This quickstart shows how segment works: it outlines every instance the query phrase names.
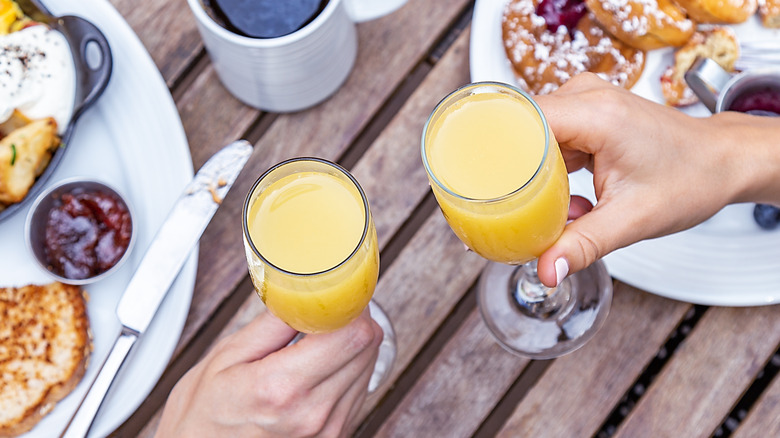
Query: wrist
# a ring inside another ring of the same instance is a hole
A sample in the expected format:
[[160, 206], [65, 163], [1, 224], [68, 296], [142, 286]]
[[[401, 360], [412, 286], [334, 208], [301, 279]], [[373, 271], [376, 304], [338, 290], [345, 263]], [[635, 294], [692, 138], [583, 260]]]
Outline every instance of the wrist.
[[780, 118], [752, 116], [734, 112], [724, 112], [712, 116], [709, 120], [712, 148], [720, 163], [726, 169], [725, 173], [717, 172], [729, 178], [728, 186], [727, 203], [752, 202], [780, 205]]

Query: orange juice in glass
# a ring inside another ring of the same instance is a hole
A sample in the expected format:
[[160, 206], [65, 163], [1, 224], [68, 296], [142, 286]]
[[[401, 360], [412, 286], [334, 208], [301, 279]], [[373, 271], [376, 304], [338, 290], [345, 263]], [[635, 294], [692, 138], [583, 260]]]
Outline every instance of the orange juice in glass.
[[329, 332], [345, 326], [360, 314], [370, 301], [378, 278], [379, 257], [376, 232], [365, 195], [353, 177], [332, 163], [314, 159], [295, 159], [273, 167], [256, 182], [249, 195], [245, 206], [244, 238], [250, 275], [258, 293], [270, 311], [296, 330], [306, 333]]
[[[537, 258], [560, 236], [567, 217], [569, 197], [568, 178], [563, 160], [554, 138], [543, 124], [531, 102], [518, 99], [511, 94], [493, 93], [473, 93], [465, 96], [455, 104], [448, 106], [429, 122], [424, 159], [431, 170], [432, 188], [446, 219], [459, 238], [475, 252], [492, 261], [511, 264], [522, 264]], [[486, 200], [475, 204], [473, 200]]]
[[569, 202], [569, 188], [566, 168], [558, 145], [539, 106], [523, 91], [503, 83], [482, 82], [467, 85], [446, 96], [431, 113], [422, 136], [422, 159], [435, 197], [448, 223], [458, 237], [473, 251], [491, 261], [480, 277], [477, 299], [485, 323], [502, 346], [512, 352], [540, 359], [556, 357], [579, 348], [597, 331], [606, 317], [611, 299], [611, 280], [601, 262], [568, 277], [557, 288], [548, 288], [541, 283], [536, 273], [536, 259], [561, 236], [567, 219]]

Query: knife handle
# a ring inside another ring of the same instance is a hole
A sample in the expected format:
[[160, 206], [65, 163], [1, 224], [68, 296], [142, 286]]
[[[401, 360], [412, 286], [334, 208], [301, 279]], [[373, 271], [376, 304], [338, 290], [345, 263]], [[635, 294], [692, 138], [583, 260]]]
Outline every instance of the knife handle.
[[123, 331], [116, 340], [107, 358], [103, 363], [97, 376], [90, 386], [84, 398], [60, 438], [82, 438], [86, 437], [97, 413], [116, 375], [132, 347], [137, 339], [137, 333]]

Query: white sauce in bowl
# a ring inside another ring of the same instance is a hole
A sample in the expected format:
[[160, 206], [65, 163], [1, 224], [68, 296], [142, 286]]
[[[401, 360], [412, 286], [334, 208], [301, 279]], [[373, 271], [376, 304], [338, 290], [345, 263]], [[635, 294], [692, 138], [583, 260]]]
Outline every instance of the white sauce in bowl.
[[9, 119], [15, 108], [31, 119], [54, 117], [58, 125], [58, 132], [62, 134], [70, 120], [74, 106], [75, 92], [75, 67], [68, 42], [62, 34], [43, 25], [35, 25], [7, 35], [0, 35], [0, 123]]

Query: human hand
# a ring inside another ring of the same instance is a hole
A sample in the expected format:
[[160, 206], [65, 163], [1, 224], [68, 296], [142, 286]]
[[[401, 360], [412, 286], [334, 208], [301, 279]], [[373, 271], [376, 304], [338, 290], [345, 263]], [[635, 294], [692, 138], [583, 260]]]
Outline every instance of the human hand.
[[684, 230], [704, 221], [732, 202], [758, 201], [769, 196], [758, 188], [767, 184], [758, 177], [767, 173], [752, 155], [761, 159], [770, 155], [763, 146], [771, 136], [778, 137], [778, 121], [732, 112], [720, 113], [708, 118], [693, 118], [676, 109], [649, 101], [608, 83], [591, 74], [576, 76], [553, 94], [535, 97], [560, 145], [569, 173], [585, 167], [593, 173], [597, 205], [589, 212], [580, 205], [559, 240], [540, 257], [538, 265], [539, 276], [545, 285], [553, 286], [567, 274], [584, 268], [614, 250], [645, 239], [657, 237]]
[[381, 329], [371, 318], [367, 308], [360, 317], [344, 328], [328, 334], [307, 335], [295, 344], [286, 346], [298, 333], [268, 312], [261, 314], [240, 330], [219, 342], [203, 359], [180, 379], [167, 400], [156, 437], [224, 436], [279, 437], [343, 436], [358, 413], [364, 399], [383, 335]]

